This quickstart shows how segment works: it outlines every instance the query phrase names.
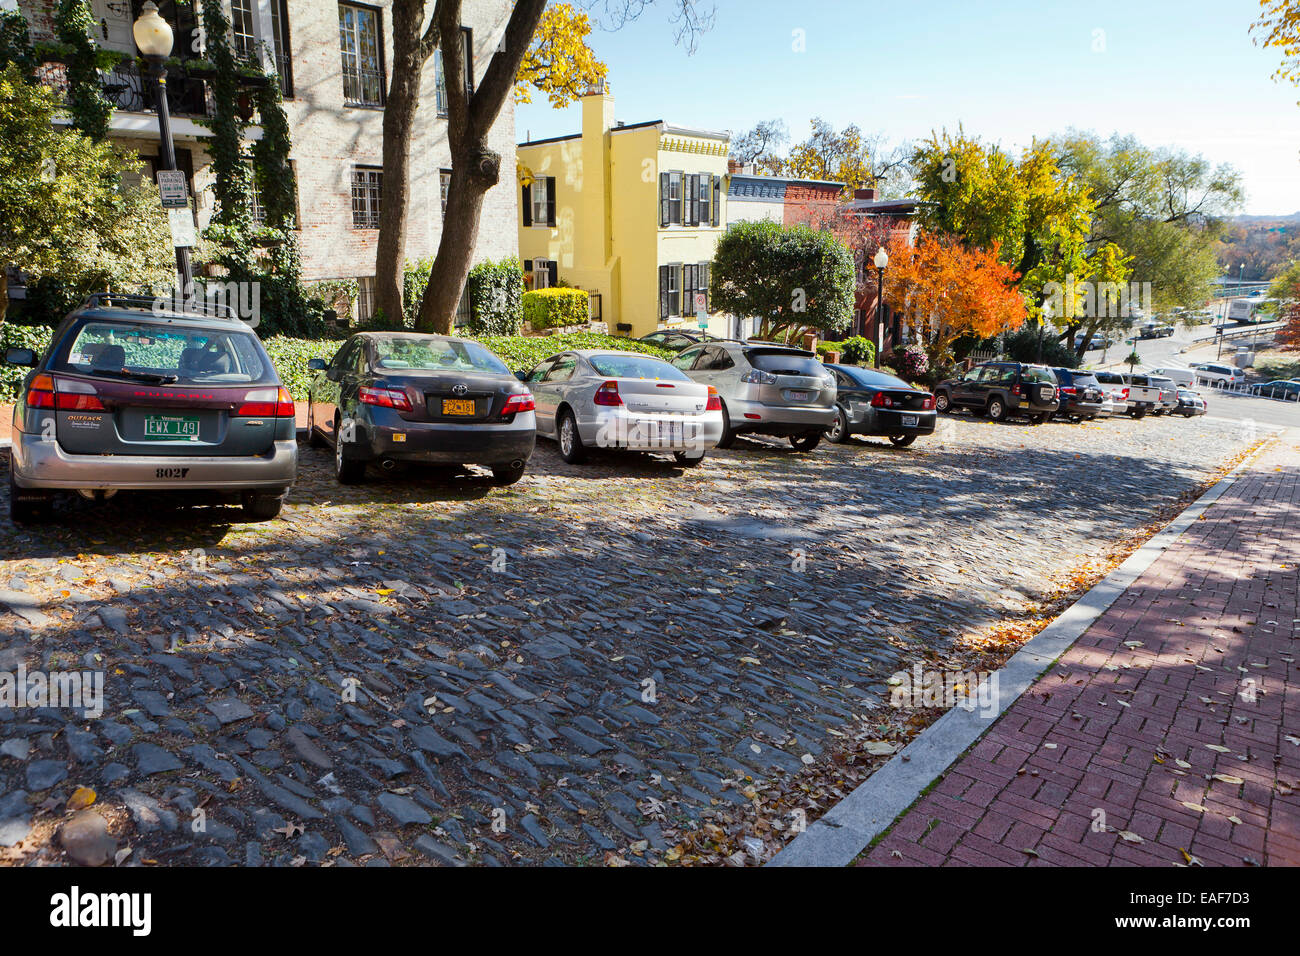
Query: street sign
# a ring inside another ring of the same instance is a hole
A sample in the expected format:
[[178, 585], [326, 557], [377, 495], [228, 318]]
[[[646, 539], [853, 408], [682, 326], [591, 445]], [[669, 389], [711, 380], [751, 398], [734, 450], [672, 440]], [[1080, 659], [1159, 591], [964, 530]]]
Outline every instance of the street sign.
[[694, 295], [694, 308], [697, 313], [704, 312], [706, 311], [706, 294], [703, 292], [696, 292]]
[[189, 201], [185, 172], [177, 170], [159, 170], [156, 175], [163, 208], [168, 209], [188, 208]]
[[188, 208], [171, 208], [167, 210], [173, 246], [177, 248], [192, 248], [198, 245], [197, 236], [193, 216]]
[[697, 292], [693, 295], [698, 329], [704, 330], [708, 328], [708, 315], [706, 309], [706, 294], [703, 292]]

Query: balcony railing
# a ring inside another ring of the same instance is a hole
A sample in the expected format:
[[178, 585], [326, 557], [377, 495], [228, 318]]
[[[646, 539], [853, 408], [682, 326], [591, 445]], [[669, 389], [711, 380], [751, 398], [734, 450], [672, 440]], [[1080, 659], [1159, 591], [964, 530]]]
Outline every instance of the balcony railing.
[[345, 102], [350, 105], [375, 106], [383, 106], [383, 96], [384, 80], [382, 71], [378, 71], [354, 68], [345, 65], [343, 69], [344, 95]]

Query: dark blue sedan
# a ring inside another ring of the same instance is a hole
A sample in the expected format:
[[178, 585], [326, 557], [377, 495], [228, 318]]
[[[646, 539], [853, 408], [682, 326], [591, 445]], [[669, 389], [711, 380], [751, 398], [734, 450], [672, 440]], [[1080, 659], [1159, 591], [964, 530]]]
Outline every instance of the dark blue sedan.
[[913, 443], [918, 435], [928, 435], [934, 432], [937, 416], [933, 394], [913, 387], [893, 376], [871, 369], [846, 365], [826, 364], [826, 368], [835, 376], [837, 387], [837, 413], [835, 421], [825, 434], [831, 442], [843, 443], [853, 434], [888, 437], [895, 446], [905, 447]]

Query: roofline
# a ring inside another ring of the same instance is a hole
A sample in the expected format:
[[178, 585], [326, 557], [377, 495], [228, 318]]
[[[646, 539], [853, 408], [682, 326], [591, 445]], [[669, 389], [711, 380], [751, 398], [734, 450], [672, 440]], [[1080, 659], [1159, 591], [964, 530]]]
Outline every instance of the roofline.
[[730, 173], [731, 180], [750, 180], [764, 182], [778, 182], [788, 184], [798, 184], [834, 187], [841, 190], [847, 187], [846, 183], [835, 181], [829, 181], [747, 173]]
[[[607, 131], [612, 134], [657, 126], [661, 128], [661, 134], [682, 135], [713, 139], [729, 142], [731, 138], [731, 131], [720, 132], [666, 124], [662, 118], [633, 124], [616, 125]], [[581, 138], [583, 133], [576, 133], [517, 143], [517, 148], [546, 144]]]
[[535, 145], [539, 145], [581, 138], [581, 133], [570, 134], [542, 139], [526, 141], [521, 143], [517, 143], [517, 149]]
[[731, 131], [722, 132], [686, 127], [682, 127], [665, 125], [663, 129], [664, 133], [669, 134], [693, 136], [704, 138], [710, 138], [729, 142], [731, 138]]

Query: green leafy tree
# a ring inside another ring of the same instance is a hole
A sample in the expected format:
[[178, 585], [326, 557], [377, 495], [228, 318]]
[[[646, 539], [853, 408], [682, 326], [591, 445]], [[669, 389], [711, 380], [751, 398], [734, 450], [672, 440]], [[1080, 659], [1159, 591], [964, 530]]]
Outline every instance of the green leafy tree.
[[851, 321], [855, 288], [853, 254], [830, 232], [799, 226], [787, 228], [767, 220], [737, 223], [727, 230], [717, 244], [711, 270], [710, 294], [713, 308], [739, 316], [760, 319], [760, 338], [768, 339], [785, 338], [813, 328], [833, 332], [847, 329]]
[[32, 46], [26, 19], [18, 9], [0, 10], [0, 68], [13, 64], [18, 66], [24, 75], [30, 72], [34, 66]]
[[155, 190], [148, 184], [133, 189], [121, 186], [121, 172], [140, 168], [135, 156], [106, 142], [98, 142], [53, 122], [57, 106], [52, 92], [28, 82], [19, 67], [11, 65], [0, 71], [0, 322], [8, 303], [4, 266], [13, 265], [32, 278], [53, 277], [80, 289], [128, 289], [166, 281], [172, 273], [169, 233]]

